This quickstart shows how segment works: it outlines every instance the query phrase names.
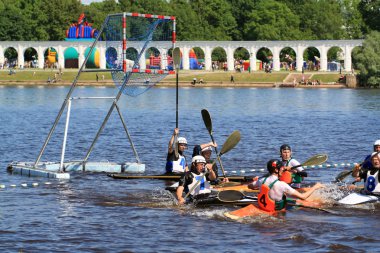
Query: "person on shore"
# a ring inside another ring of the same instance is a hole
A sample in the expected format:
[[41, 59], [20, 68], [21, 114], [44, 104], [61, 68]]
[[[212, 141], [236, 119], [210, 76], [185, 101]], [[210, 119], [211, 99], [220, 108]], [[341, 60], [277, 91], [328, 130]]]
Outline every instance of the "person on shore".
[[96, 72], [96, 82], [98, 82], [99, 78], [98, 74]]
[[[177, 143], [174, 143], [175, 138], [179, 133], [179, 129], [175, 128], [169, 142], [167, 158], [166, 167], [166, 173], [183, 173], [187, 171], [188, 171], [188, 167], [187, 163], [186, 158], [183, 153], [184, 153], [185, 149], [187, 149], [187, 142], [186, 138], [182, 137], [178, 137], [177, 139]], [[178, 145], [178, 157], [176, 157], [175, 150], [175, 145]]]
[[[373, 152], [371, 156], [371, 166], [368, 170], [364, 171], [365, 170], [360, 170], [360, 167], [356, 167], [353, 172], [352, 175], [356, 178], [355, 181], [358, 182], [362, 180], [364, 180], [364, 188], [361, 192], [361, 193], [371, 195], [376, 195], [380, 196], [380, 183], [379, 185], [380, 177], [380, 153], [379, 151], [377, 152]], [[351, 186], [350, 189], [356, 188], [356, 186]]]
[[279, 179], [295, 188], [299, 188], [300, 186], [301, 181], [302, 183], [304, 177], [307, 177], [307, 173], [302, 170], [304, 170], [301, 166], [296, 168], [293, 167], [298, 166], [301, 164], [296, 159], [292, 158], [292, 152], [291, 147], [287, 144], [283, 144], [280, 148], [280, 156], [282, 160], [282, 162], [284, 166], [284, 171]]
[[190, 202], [195, 199], [197, 199], [208, 196], [211, 192], [210, 185], [210, 180], [215, 180], [216, 178], [215, 172], [211, 169], [208, 169], [206, 165], [206, 161], [203, 156], [197, 155], [192, 158], [192, 162], [190, 171], [186, 172], [179, 180], [179, 185], [176, 191], [176, 195], [179, 203], [181, 205], [186, 203], [186, 199], [183, 197], [183, 193], [189, 193], [190, 198]]
[[248, 188], [253, 189], [260, 189], [258, 196], [258, 204], [260, 209], [270, 212], [285, 209], [287, 200], [286, 197], [291, 196], [304, 200], [308, 199], [314, 191], [325, 186], [323, 184], [317, 183], [307, 191], [303, 193], [301, 193], [291, 187], [286, 183], [279, 180], [285, 168], [280, 160], [276, 159], [272, 159], [267, 162], [267, 169], [270, 175], [268, 177], [264, 177], [259, 180], [257, 176], [253, 182], [248, 185]]
[[230, 81], [231, 83], [235, 83], [234, 78], [233, 74], [232, 76], [231, 74]]

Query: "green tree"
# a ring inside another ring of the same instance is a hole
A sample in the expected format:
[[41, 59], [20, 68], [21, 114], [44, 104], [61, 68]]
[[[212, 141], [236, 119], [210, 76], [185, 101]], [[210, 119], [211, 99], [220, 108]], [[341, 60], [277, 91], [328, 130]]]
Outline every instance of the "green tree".
[[380, 21], [379, 23], [380, 17], [380, 1], [376, 0], [361, 0], [358, 6], [358, 8], [362, 15], [365, 23], [370, 29], [380, 31]]
[[358, 68], [360, 72], [359, 77], [359, 81], [361, 86], [370, 87], [380, 87], [380, 32], [373, 31], [366, 37], [363, 43], [363, 47], [359, 50], [357, 50], [358, 53], [353, 55], [357, 65], [356, 67]]
[[361, 14], [358, 8], [358, 6], [360, 2], [360, 0], [342, 0], [341, 4], [342, 6], [341, 11], [342, 9], [344, 27], [346, 34], [346, 39], [359, 39], [364, 37], [364, 33], [368, 30], [365, 24]]
[[189, 0], [192, 7], [198, 15], [197, 19], [193, 21], [198, 29], [198, 33], [203, 40], [231, 40], [236, 28], [236, 23], [235, 19], [232, 14], [231, 6], [227, 0]]
[[266, 1], [261, 1], [250, 14], [244, 26], [244, 33], [243, 37], [248, 40], [292, 40], [300, 38], [300, 32], [298, 28], [300, 22], [298, 16], [293, 13], [284, 3], [280, 3], [273, 0], [268, 0]]
[[249, 17], [250, 15], [253, 11], [257, 0], [253, 0], [249, 1], [245, 0], [228, 0], [232, 8], [232, 14], [236, 21], [236, 27], [235, 32], [231, 34], [233, 40], [244, 40], [246, 39], [244, 35], [244, 26], [247, 21], [249, 21]]
[[311, 39], [313, 40], [318, 39], [322, 40], [333, 39], [340, 39], [346, 37], [344, 28], [343, 17], [341, 10], [340, 5], [338, 1], [325, 0], [312, 0], [308, 1], [305, 1], [301, 8], [297, 9], [301, 12], [298, 14], [301, 20], [300, 30], [303, 32], [303, 37], [306, 39]]
[[170, 2], [171, 13], [175, 14], [177, 22], [176, 24], [177, 40], [187, 41], [196, 40], [202, 40], [202, 37], [200, 33], [198, 33], [199, 29], [198, 25], [199, 25], [196, 21], [198, 17], [194, 10], [187, 0], [174, 0]]

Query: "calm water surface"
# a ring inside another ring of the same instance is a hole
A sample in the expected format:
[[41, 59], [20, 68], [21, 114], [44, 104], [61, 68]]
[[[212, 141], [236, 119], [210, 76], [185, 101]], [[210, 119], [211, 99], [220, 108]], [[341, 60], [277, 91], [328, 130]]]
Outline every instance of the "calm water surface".
[[[337, 214], [330, 214], [313, 210], [291, 210], [284, 216], [276, 218], [251, 218], [238, 222], [231, 221], [223, 216], [223, 212], [237, 209], [233, 207], [197, 209], [187, 207], [179, 209], [174, 203], [170, 194], [164, 191], [165, 183], [157, 180], [114, 180], [103, 174], [73, 174], [70, 180], [52, 180], [11, 175], [6, 172], [6, 165], [13, 161], [35, 161], [38, 154], [68, 90], [66, 87], [45, 88], [0, 87], [0, 183], [6, 187], [0, 190], [0, 252], [132, 252], [262, 252], [270, 250], [276, 252], [312, 251], [317, 252], [379, 252], [380, 239], [376, 232], [379, 225], [379, 205], [373, 204], [353, 208], [331, 207]], [[201, 118], [200, 110], [207, 107], [212, 117], [215, 140], [221, 145], [232, 131], [239, 130], [243, 138], [236, 148], [223, 156], [224, 165], [227, 171], [245, 171], [247, 175], [260, 175], [264, 172], [249, 172], [250, 169], [263, 169], [267, 160], [278, 157], [278, 147], [285, 142], [293, 146], [293, 156], [302, 162], [318, 153], [327, 153], [329, 157], [328, 163], [347, 163], [358, 162], [371, 152], [373, 142], [380, 137], [380, 90], [276, 89], [190, 89], [180, 89], [180, 134], [188, 139], [190, 147], [198, 143], [208, 142], [210, 138]], [[175, 88], [155, 88], [135, 98], [124, 96], [119, 103], [141, 160], [146, 164], [147, 174], [163, 173], [168, 142], [175, 125]], [[71, 160], [83, 158], [110, 105], [110, 101], [97, 101], [79, 100], [73, 102], [66, 157]], [[114, 112], [89, 159], [99, 161], [134, 161], [133, 153], [116, 113]], [[345, 195], [330, 183], [343, 168], [310, 168], [308, 182], [322, 181], [329, 184], [327, 189], [319, 193], [326, 199], [334, 200]], [[59, 161], [65, 114], [62, 119], [42, 159], [53, 161]], [[74, 96], [113, 96], [116, 90], [112, 88], [87, 88], [78, 88]], [[35, 188], [31, 183], [40, 183]]]

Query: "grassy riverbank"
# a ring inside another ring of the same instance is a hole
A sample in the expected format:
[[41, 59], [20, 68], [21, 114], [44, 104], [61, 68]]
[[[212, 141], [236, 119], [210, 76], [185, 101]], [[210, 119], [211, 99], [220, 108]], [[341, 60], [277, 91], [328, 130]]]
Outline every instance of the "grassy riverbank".
[[[198, 80], [203, 79], [204, 82], [217, 86], [220, 85], [224, 86], [230, 84], [231, 75], [233, 75], [235, 83], [254, 86], [254, 84], [282, 84], [291, 75], [295, 75], [299, 77], [302, 73], [281, 71], [279, 72], [265, 73], [261, 71], [253, 72], [245, 72], [241, 73], [220, 71], [210, 72], [212, 71], [196, 70], [181, 70], [179, 73], [179, 78], [180, 84], [190, 84], [195, 76]], [[5, 84], [46, 84], [50, 77], [50, 80], [57, 79], [57, 84], [69, 85], [75, 79], [78, 73], [78, 69], [68, 69], [62, 70], [62, 74], [60, 75], [58, 69], [48, 69], [42, 70], [38, 69], [34, 70], [27, 69], [23, 70], [15, 70], [15, 74], [10, 75], [8, 70], [0, 70], [0, 83]], [[98, 75], [99, 79], [96, 83], [96, 72], [82, 72], [79, 78], [79, 82], [85, 83], [88, 85], [113, 85], [111, 74], [108, 72], [99, 72]], [[311, 79], [318, 80], [323, 84], [331, 84], [336, 83], [340, 75], [339, 73], [321, 72], [305, 72], [305, 76]], [[175, 75], [168, 75], [162, 82], [162, 84], [175, 82]]]

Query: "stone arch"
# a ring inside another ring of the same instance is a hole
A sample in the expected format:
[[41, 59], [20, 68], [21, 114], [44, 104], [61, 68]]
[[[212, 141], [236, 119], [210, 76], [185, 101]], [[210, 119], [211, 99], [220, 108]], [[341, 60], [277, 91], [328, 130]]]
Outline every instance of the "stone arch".
[[225, 71], [227, 71], [227, 54], [224, 48], [220, 47], [216, 47], [212, 49], [211, 57], [212, 61], [212, 65], [213, 63], [217, 69], [222, 69]]
[[17, 50], [13, 47], [9, 47], [4, 50], [4, 58], [5, 56], [4, 66], [9, 68], [13, 68], [17, 66], [18, 62], [18, 54]]
[[37, 68], [38, 66], [38, 53], [36, 49], [32, 47], [29, 47], [24, 50], [24, 68]]
[[343, 49], [338, 46], [333, 46], [329, 48], [327, 52], [327, 71], [341, 71], [344, 65]]
[[204, 65], [205, 53], [203, 49], [199, 47], [194, 47], [189, 50], [189, 63], [190, 69], [198, 69], [196, 70], [203, 69], [204, 67]]
[[73, 47], [68, 47], [64, 52], [64, 60], [65, 58], [64, 64], [65, 68], [78, 68], [79, 66], [79, 62], [78, 57], [79, 59], [79, 54], [77, 50]]
[[146, 50], [145, 55], [146, 65], [146, 69], [162, 69], [161, 64], [161, 54], [159, 50], [155, 47], [151, 47]]
[[235, 70], [240, 72], [249, 70], [250, 62], [249, 63], [250, 58], [250, 54], [248, 50], [246, 48], [242, 47], [239, 47], [235, 49], [234, 54], [234, 68]]
[[291, 70], [289, 71], [295, 70], [296, 64], [296, 57], [297, 59], [296, 51], [291, 47], [284, 47], [280, 52], [280, 69], [282, 69], [287, 71]]
[[315, 47], [309, 47], [305, 49], [303, 53], [303, 68], [304, 70], [313, 71], [318, 71], [320, 68], [320, 51]]
[[260, 66], [259, 69], [261, 70], [270, 71], [273, 67], [273, 54], [271, 50], [269, 48], [265, 47], [262, 47], [257, 51], [256, 56], [257, 60], [261, 61], [260, 62]]

